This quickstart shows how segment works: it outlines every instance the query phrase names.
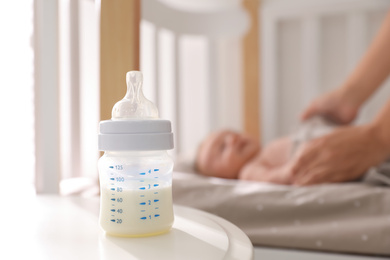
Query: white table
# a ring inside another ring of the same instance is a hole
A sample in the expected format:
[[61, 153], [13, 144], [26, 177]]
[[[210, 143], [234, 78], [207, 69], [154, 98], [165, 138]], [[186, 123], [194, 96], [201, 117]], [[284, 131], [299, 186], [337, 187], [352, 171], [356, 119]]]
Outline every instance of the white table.
[[0, 219], [0, 236], [2, 243], [0, 254], [0, 259], [84, 259], [113, 259], [117, 260], [126, 259], [203, 259], [235, 259], [239, 260], [253, 259], [253, 247], [247, 236], [239, 229], [228, 221], [205, 212], [184, 207], [175, 206], [175, 224], [169, 233], [158, 236], [142, 238], [122, 238], [106, 236], [98, 224], [99, 198], [62, 197], [58, 196], [20, 196], [13, 194], [0, 198], [2, 205], [2, 213]]

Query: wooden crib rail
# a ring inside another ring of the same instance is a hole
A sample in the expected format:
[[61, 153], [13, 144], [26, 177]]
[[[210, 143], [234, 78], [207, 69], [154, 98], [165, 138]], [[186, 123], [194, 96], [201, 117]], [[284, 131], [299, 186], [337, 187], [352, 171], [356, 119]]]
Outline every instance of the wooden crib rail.
[[260, 32], [259, 15], [260, 0], [243, 0], [243, 6], [247, 11], [251, 19], [250, 27], [249, 30], [243, 39], [243, 89], [244, 97], [243, 105], [244, 131], [249, 134], [260, 140], [261, 132], [261, 128], [260, 121], [261, 123], [260, 97], [261, 87], [259, 83], [260, 73], [259, 57], [260, 41], [259, 36]]
[[111, 118], [111, 111], [113, 106], [118, 100], [122, 99], [125, 93], [125, 76], [127, 71], [134, 70], [139, 70], [139, 39], [140, 17], [140, 0], [101, 0], [100, 48], [100, 85], [101, 89], [100, 94], [100, 116], [101, 120], [106, 120]]

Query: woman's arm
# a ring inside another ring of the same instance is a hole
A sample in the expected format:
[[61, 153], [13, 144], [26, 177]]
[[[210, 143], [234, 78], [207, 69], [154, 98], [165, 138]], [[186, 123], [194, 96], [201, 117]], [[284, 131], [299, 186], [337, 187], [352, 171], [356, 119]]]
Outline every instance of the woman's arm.
[[344, 92], [348, 93], [353, 99], [361, 105], [369, 98], [376, 89], [380, 86], [390, 73], [390, 11], [389, 11], [377, 34], [366, 53], [348, 78], [344, 84]]
[[374, 119], [371, 124], [371, 126], [375, 132], [375, 136], [387, 147], [387, 150], [390, 154], [390, 98], [385, 105]]
[[340, 87], [314, 100], [302, 114], [301, 119], [305, 120], [315, 115], [322, 115], [338, 123], [350, 123], [355, 117], [360, 107], [375, 91], [382, 83], [390, 73], [390, 11], [389, 11], [378, 33], [363, 57], [356, 67]]

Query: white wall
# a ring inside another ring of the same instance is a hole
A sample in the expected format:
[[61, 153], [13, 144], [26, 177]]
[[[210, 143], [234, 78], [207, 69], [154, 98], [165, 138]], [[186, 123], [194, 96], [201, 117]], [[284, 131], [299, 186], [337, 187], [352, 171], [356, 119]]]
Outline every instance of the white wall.
[[[299, 114], [313, 98], [340, 85], [362, 55], [375, 34], [390, 5], [390, 1], [376, 0], [348, 0], [314, 1], [296, 0], [292, 1], [278, 0], [265, 0], [261, 11], [262, 21], [261, 49], [262, 67], [260, 72], [262, 76], [262, 88], [263, 134], [263, 141], [267, 142], [278, 136], [289, 134], [297, 127]], [[368, 103], [364, 108], [357, 121], [361, 123], [369, 120], [390, 96], [390, 85], [388, 81], [382, 88]]]

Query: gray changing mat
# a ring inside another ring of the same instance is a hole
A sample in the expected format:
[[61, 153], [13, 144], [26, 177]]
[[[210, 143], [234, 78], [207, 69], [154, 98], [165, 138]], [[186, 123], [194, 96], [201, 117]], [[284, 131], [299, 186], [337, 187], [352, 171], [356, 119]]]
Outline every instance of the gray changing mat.
[[174, 172], [173, 191], [174, 203], [201, 209], [225, 218], [239, 227], [248, 235], [254, 245], [327, 251], [381, 255], [390, 255], [390, 188], [385, 185], [390, 179], [379, 172], [384, 170], [388, 174], [390, 166], [382, 165], [383, 166], [371, 169], [367, 176], [367, 182], [362, 182], [330, 184], [306, 187], [283, 186], [263, 183], [206, 177], [191, 173]]

